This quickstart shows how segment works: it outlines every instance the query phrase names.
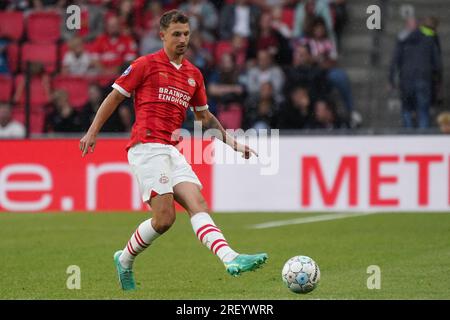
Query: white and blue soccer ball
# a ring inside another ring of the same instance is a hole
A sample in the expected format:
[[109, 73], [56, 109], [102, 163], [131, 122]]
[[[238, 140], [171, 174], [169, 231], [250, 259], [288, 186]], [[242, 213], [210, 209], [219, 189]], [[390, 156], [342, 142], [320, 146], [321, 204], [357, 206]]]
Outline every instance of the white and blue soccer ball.
[[300, 255], [293, 257], [286, 262], [282, 270], [282, 279], [286, 286], [292, 291], [296, 293], [308, 293], [316, 288], [320, 280], [320, 270], [318, 266], [314, 260], [307, 256]]

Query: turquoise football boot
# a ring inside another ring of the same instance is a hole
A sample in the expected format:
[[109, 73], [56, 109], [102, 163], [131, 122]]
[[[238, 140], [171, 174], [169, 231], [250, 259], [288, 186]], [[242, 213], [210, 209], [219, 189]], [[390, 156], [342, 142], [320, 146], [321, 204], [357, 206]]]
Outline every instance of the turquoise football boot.
[[239, 276], [242, 272], [253, 271], [261, 267], [265, 263], [269, 256], [265, 253], [260, 254], [250, 255], [242, 254], [238, 255], [235, 259], [230, 262], [225, 264], [226, 271], [233, 276]]
[[129, 269], [124, 268], [121, 264], [119, 260], [119, 258], [122, 254], [122, 250], [120, 250], [114, 253], [114, 261], [117, 271], [119, 279], [120, 284], [122, 288], [124, 291], [135, 290], [136, 288], [133, 272], [131, 268]]

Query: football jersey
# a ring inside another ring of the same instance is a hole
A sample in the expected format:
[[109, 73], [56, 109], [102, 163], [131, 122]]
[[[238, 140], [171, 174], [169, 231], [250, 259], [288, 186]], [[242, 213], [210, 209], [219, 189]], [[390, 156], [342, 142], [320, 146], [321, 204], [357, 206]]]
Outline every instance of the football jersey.
[[128, 98], [134, 92], [135, 121], [131, 133], [131, 139], [126, 149], [138, 143], [154, 142], [175, 145], [179, 142], [177, 133], [186, 117], [187, 108], [191, 106], [192, 110], [199, 111], [208, 109], [206, 93], [203, 77], [199, 69], [184, 58], [180, 66], [170, 61], [165, 51], [161, 49], [155, 53], [143, 56], [134, 61], [115, 82], [112, 87]]
[[121, 35], [116, 38], [110, 37], [106, 34], [105, 34], [98, 37], [92, 46], [92, 57], [99, 60], [105, 68], [115, 67], [119, 67], [125, 63], [125, 62], [134, 60], [136, 56], [137, 47], [135, 41], [130, 37], [126, 35]]

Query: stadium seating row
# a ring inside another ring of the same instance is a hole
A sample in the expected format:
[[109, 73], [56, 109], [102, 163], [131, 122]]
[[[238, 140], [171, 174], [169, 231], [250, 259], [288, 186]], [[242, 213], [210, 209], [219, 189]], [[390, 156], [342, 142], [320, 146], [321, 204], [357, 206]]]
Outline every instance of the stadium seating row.
[[[58, 75], [51, 80], [51, 87], [53, 90], [60, 89], [65, 90], [68, 94], [70, 103], [75, 109], [79, 109], [88, 101], [88, 88], [91, 83], [98, 84], [102, 86], [107, 86], [113, 82], [116, 76], [105, 75], [99, 76], [85, 77]], [[0, 86], [3, 90], [0, 90], [0, 101], [11, 101], [14, 93], [14, 89], [18, 87], [24, 80], [24, 75], [19, 73], [16, 77], [6, 76], [0, 76]], [[47, 96], [43, 82], [39, 76], [31, 79], [30, 87], [31, 91], [31, 96], [30, 101], [32, 108], [36, 107], [40, 107], [48, 103], [50, 97]], [[25, 98], [23, 94], [16, 103], [20, 106], [24, 106]]]
[[31, 12], [27, 17], [23, 12], [17, 11], [7, 11], [3, 12], [0, 12], [0, 36], [9, 38], [14, 41], [21, 41], [25, 35], [28, 41], [35, 43], [54, 43], [60, 38], [61, 16], [57, 11], [39, 11]]

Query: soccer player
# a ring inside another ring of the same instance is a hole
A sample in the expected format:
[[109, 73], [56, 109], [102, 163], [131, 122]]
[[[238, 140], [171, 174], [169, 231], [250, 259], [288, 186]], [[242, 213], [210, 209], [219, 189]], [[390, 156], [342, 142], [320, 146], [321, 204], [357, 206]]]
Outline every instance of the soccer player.
[[135, 281], [132, 267], [136, 256], [146, 249], [152, 242], [169, 229], [176, 219], [174, 200], [181, 204], [189, 214], [194, 232], [200, 241], [212, 251], [223, 262], [228, 273], [235, 276], [247, 271], [253, 271], [265, 263], [268, 257], [265, 253], [251, 255], [239, 254], [230, 247], [221, 231], [212, 220], [206, 203], [200, 191], [202, 185], [190, 166], [175, 146], [178, 141], [173, 141], [172, 134], [180, 128], [186, 116], [186, 110], [190, 105], [195, 115], [195, 119], [201, 121], [204, 128], [213, 128], [220, 132], [217, 137], [248, 159], [253, 153], [257, 156], [256, 152], [247, 146], [239, 143], [232, 137], [228, 135], [217, 119], [209, 112], [203, 77], [200, 71], [183, 57], [187, 50], [190, 36], [189, 19], [178, 10], [172, 10], [163, 14], [160, 20], [160, 36], [163, 42], [163, 50], [136, 59], [115, 82], [111, 93], [105, 98], [85, 136], [81, 139], [79, 147], [83, 156], [94, 151], [97, 135], [104, 123], [122, 101], [134, 92], [134, 100], [136, 120], [131, 133], [131, 139], [127, 147], [130, 166], [138, 181], [143, 201], [148, 203], [152, 208], [153, 216], [139, 225], [123, 249], [114, 253], [114, 260], [122, 290], [135, 290]]

